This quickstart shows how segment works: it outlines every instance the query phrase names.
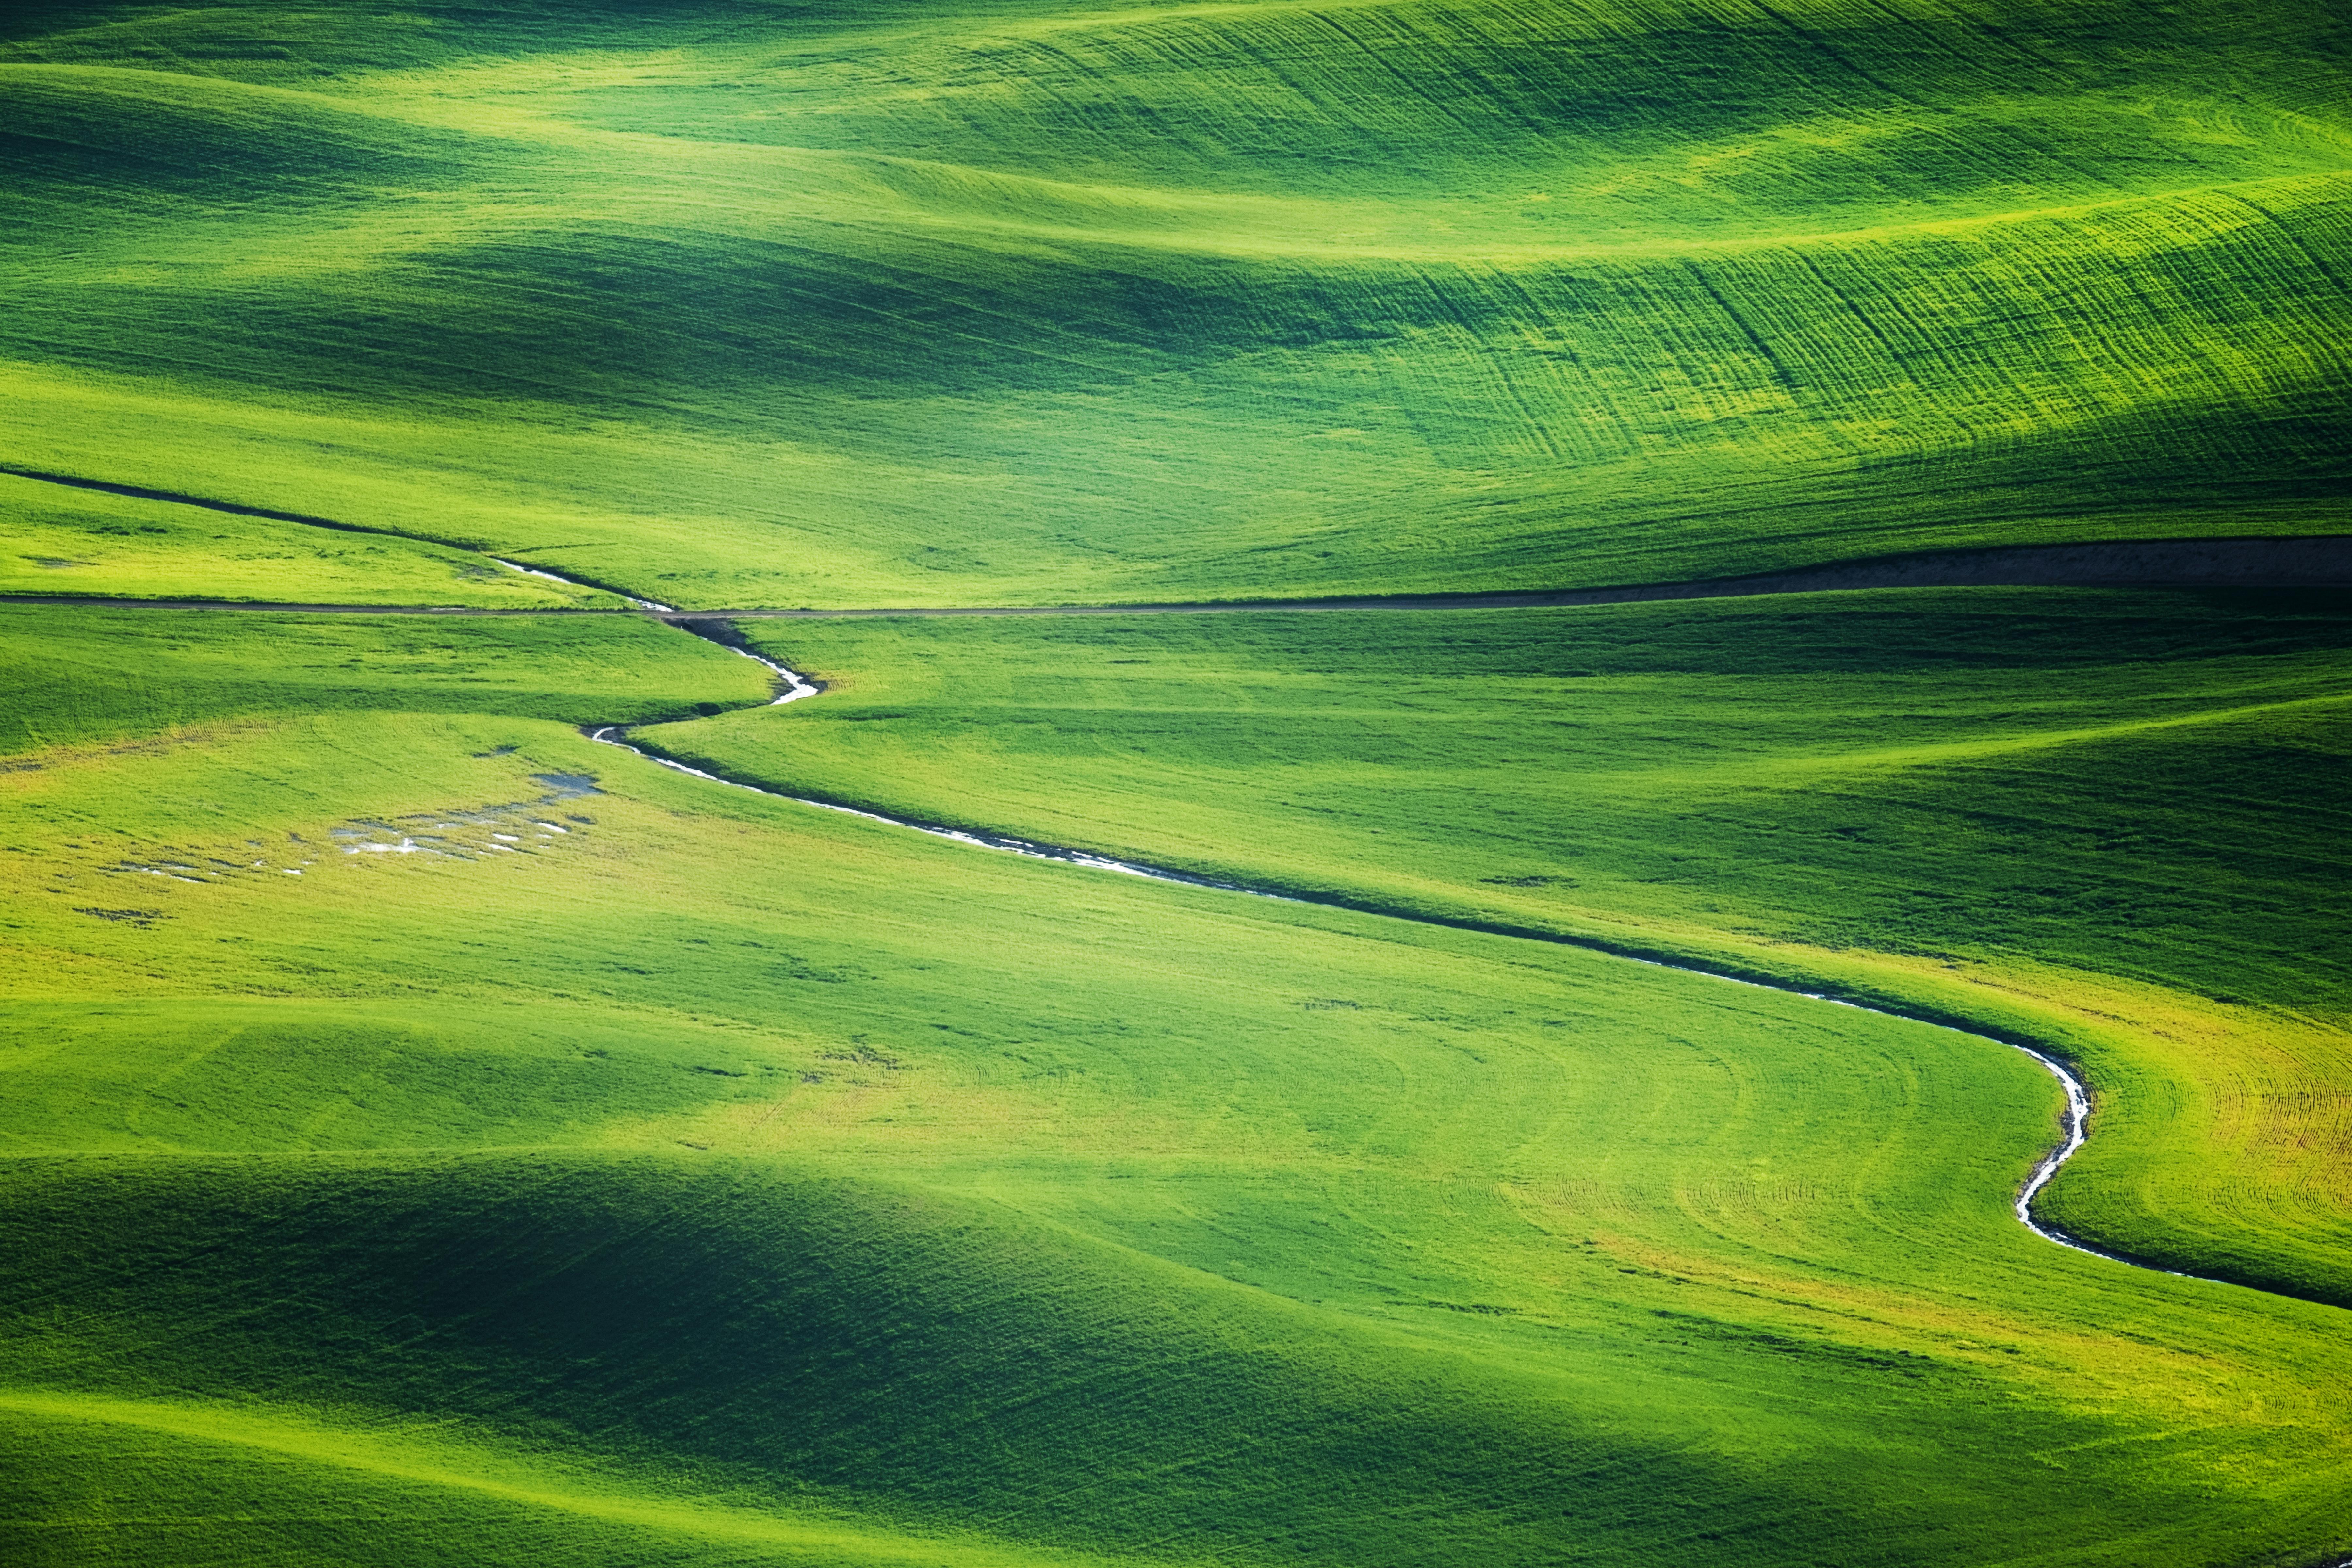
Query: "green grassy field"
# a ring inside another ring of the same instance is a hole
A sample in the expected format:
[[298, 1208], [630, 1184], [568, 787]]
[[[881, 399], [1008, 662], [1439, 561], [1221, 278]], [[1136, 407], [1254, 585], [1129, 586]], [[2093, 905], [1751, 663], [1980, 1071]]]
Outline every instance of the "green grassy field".
[[[785, 708], [751, 659], [637, 615], [437, 616], [0, 603], [0, 1559], [46, 1568], [436, 1568], [1732, 1565], [1740, 1568], [2320, 1568], [2352, 1550], [2352, 1021], [2345, 1008], [2347, 608], [2341, 593], [1972, 588], [1537, 610], [768, 621], [712, 627], [829, 683]], [[402, 7], [27, 0], [0, 15], [0, 596], [551, 608], [1117, 604], [1650, 583], [2003, 542], [2347, 534], [2351, 28], [2325, 5], [1818, 0], [1244, 0], [1088, 10], [1033, 0], [435, 0]], [[734, 781], [1244, 881], [1286, 900], [1018, 858], [669, 770], [588, 737], [600, 725]], [[2053, 1246], [2011, 1207], [2063, 1125], [2060, 1082], [2007, 1040], [2064, 1057], [2097, 1097], [2091, 1141], [2041, 1198], [2045, 1219], [2182, 1277]]]
[[[2008, 1197], [2054, 1125], [2057, 1086], [2017, 1052], [1961, 1035], [1580, 951], [1027, 862], [679, 777], [580, 738], [568, 723], [757, 696], [759, 671], [718, 648], [629, 620], [436, 622], [16, 609], [6, 635], [75, 650], [48, 671], [39, 742], [5, 777], [12, 1039], [4, 1070], [12, 1321], [5, 1365], [16, 1549], [37, 1561], [1656, 1561], [1700, 1548], [1755, 1563], [2294, 1561], [2332, 1542], [2347, 1500], [2336, 1310], [2068, 1254], [2014, 1224]], [[311, 684], [257, 685], [236, 662], [261, 640], [310, 648]], [[509, 680], [438, 689], [417, 673], [456, 662]]]
[[459, 605], [522, 609], [560, 606], [617, 607], [618, 597], [504, 568], [475, 552], [390, 535], [355, 534], [278, 520], [229, 514], [162, 500], [76, 489], [0, 473], [0, 518], [11, 551], [0, 559], [0, 594], [123, 598], [205, 597], [226, 601]]
[[17, 285], [0, 324], [0, 449], [27, 465], [479, 544], [677, 605], [1040, 602], [1540, 586], [1705, 576], [1907, 549], [2032, 540], [2345, 531], [2345, 25], [2326, 7], [2215, 0], [2157, 13], [2135, 3], [1397, 5], [1278, 3], [1074, 12], [1051, 5], [467, 6], [322, 14], [274, 5], [19, 6], [0, 36], [0, 82], [15, 159], [2, 233]]
[[824, 700], [641, 731], [648, 743], [727, 774], [926, 820], [965, 823], [1258, 886], [1456, 921], [1559, 934], [1813, 983], [2008, 1028], [2085, 1063], [2116, 1098], [2098, 1141], [2051, 1193], [2055, 1215], [2104, 1243], [2192, 1268], [2352, 1303], [2343, 1168], [2347, 1060], [2343, 854], [2347, 615], [2341, 594], [1894, 591], [1584, 609], [1427, 613], [743, 623], [759, 647], [835, 684]]

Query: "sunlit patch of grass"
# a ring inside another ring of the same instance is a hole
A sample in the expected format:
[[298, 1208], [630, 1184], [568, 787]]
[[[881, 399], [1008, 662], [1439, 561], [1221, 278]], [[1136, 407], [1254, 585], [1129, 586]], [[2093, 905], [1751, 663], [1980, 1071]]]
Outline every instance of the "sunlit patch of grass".
[[[0, 608], [0, 1557], [64, 1564], [1329, 1563], [2178, 1564], [2315, 1562], [2343, 1548], [2347, 1463], [2341, 921], [2342, 615], [2295, 596], [1988, 593], [1464, 615], [764, 625], [753, 636], [832, 690], [781, 710], [751, 662], [639, 616], [446, 620]], [[0, 478], [9, 592], [531, 605], [613, 601], [496, 569], [494, 554], [678, 605], [1108, 602], [1656, 582], [1958, 544], [2346, 532], [2343, 18], [2290, 4], [1423, 4], [603, 5], [292, 9], [19, 5], [2, 17], [0, 465], [173, 493], [206, 508]], [[2009, 1206], [2058, 1129], [2058, 1084], [1997, 1040], [1594, 952], [1691, 960], [2049, 1045], [2099, 1091], [2096, 1134], [2042, 1210], [2101, 1241], [2265, 1289], [2167, 1276], [2050, 1246]], [[581, 733], [607, 722], [750, 780], [1317, 894], [1294, 904], [1019, 859], [680, 775]]]
[[427, 26], [237, 9], [86, 28], [19, 24], [0, 64], [22, 148], [11, 259], [38, 279], [0, 336], [24, 392], [0, 438], [25, 463], [493, 546], [674, 604], [1050, 602], [1556, 585], [1713, 575], [1903, 549], [2011, 541], [2338, 531], [2343, 525], [2341, 199], [2352, 136], [2325, 73], [2334, 19], [2292, 6], [2001, 5], [1986, 17], [1937, 8], [1537, 7], [1480, 5], [801, 12], [732, 25], [640, 14], [468, 16]]
[[572, 587], [503, 566], [482, 554], [394, 536], [353, 534], [301, 523], [230, 514], [167, 500], [121, 496], [0, 473], [0, 532], [10, 552], [0, 555], [0, 594], [140, 598], [197, 597], [318, 604], [445, 605], [520, 608], [620, 605], [614, 595]]
[[821, 703], [648, 730], [647, 741], [707, 765], [800, 792], [1373, 907], [1671, 953], [1888, 998], [2047, 1041], [2086, 1063], [2109, 1089], [2097, 1145], [2052, 1191], [2053, 1212], [2116, 1246], [2345, 1300], [2339, 1160], [2347, 1134], [2337, 842], [2345, 618], [2322, 596], [1979, 590], [1560, 610], [1062, 619], [748, 623], [771, 653], [838, 681]]
[[[172, 1563], [269, 1536], [311, 1552], [346, 1528], [248, 1500], [295, 1495], [372, 1509], [364, 1549], [414, 1563], [495, 1560], [559, 1540], [591, 1553], [757, 1552], [846, 1561], [932, 1547], [1056, 1558], [1185, 1552], [1396, 1563], [1588, 1550], [1631, 1563], [1688, 1540], [1692, 1510], [1768, 1562], [1997, 1548], [2215, 1563], [2324, 1540], [2341, 1511], [2335, 1310], [2066, 1253], [2015, 1225], [2010, 1195], [2055, 1130], [2056, 1085], [2021, 1054], [1971, 1036], [1552, 944], [1041, 865], [677, 776], [558, 723], [588, 673], [633, 658], [641, 681], [604, 699], [660, 708], [653, 685], [758, 676], [722, 649], [628, 619], [476, 623], [464, 662], [513, 679], [440, 692], [415, 667], [451, 657], [446, 626], [163, 613], [18, 611], [32, 636], [81, 626], [82, 706], [54, 704], [1, 812], [0, 904], [17, 1000], [0, 1055], [8, 1256], [40, 1261], [0, 1283], [17, 1331], [0, 1353], [27, 1531], [75, 1528]], [[337, 854], [333, 826], [476, 810], [590, 774], [545, 841], [459, 854]], [[153, 1519], [181, 1519], [196, 1476], [235, 1516], [155, 1533], [72, 1479], [126, 1428], [146, 1436], [109, 1470]], [[1277, 685], [1366, 734], [1318, 667], [1377, 685], [1381, 668], [1292, 651]], [[868, 627], [864, 685], [800, 707], [848, 720], [900, 676]], [[372, 656], [326, 686], [255, 679], [317, 654], [320, 637]], [[1186, 648], [1229, 683], [1267, 660], [1167, 629], [1145, 669]], [[297, 878], [236, 866], [233, 847], [319, 846]], [[184, 878], [124, 870], [173, 857]]]

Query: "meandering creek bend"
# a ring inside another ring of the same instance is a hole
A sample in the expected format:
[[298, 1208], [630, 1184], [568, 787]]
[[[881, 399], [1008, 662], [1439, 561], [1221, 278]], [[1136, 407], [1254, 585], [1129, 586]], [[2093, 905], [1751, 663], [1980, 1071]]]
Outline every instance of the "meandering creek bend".
[[[2013, 1201], [2014, 1215], [2026, 1228], [2055, 1245], [2119, 1264], [2171, 1276], [2223, 1284], [2095, 1248], [2038, 1219], [2032, 1210], [2032, 1200], [2087, 1140], [2091, 1100], [2083, 1082], [2065, 1063], [2029, 1046], [1851, 1000], [1613, 949], [1601, 943], [1526, 928], [1510, 929], [1406, 910], [1370, 909], [1345, 900], [1282, 892], [980, 830], [905, 818], [845, 804], [793, 795], [713, 773], [631, 743], [625, 725], [600, 725], [582, 729], [589, 739], [696, 779], [979, 847], [1153, 880], [1229, 892], [1276, 901], [1345, 909], [1396, 919], [1573, 946], [1631, 962], [1917, 1023], [2020, 1051], [2044, 1068], [2062, 1086], [2065, 1101], [2061, 1141], [2039, 1163]], [[763, 666], [776, 677], [781, 689], [768, 705], [777, 707], [820, 694], [824, 688], [785, 666], [693, 626], [682, 626]]]
[[[2314, 587], [2352, 585], [2352, 536], [2303, 536], [2126, 541], [1939, 551], [1887, 556], [1735, 578], [1524, 593], [1410, 595], [1311, 599], [1078, 605], [682, 610], [520, 562], [483, 555], [509, 572], [615, 594], [629, 608], [425, 606], [0, 594], [0, 603], [51, 607], [395, 616], [642, 616], [692, 633], [767, 667], [780, 683], [772, 706], [816, 696], [823, 687], [740, 645], [730, 623], [744, 618], [790, 618], [1280, 613], [1567, 607], [1706, 598], [1927, 586]], [[2064, 1091], [2063, 1134], [2017, 1194], [2012, 1206], [2021, 1224], [2052, 1244], [2133, 1268], [2219, 1284], [2088, 1246], [2035, 1217], [2032, 1201], [2088, 1138], [2091, 1099], [2070, 1067], [2032, 1047], [1924, 1017], [1542, 931], [1365, 905], [1339, 898], [1285, 893], [945, 824], [915, 821], [843, 804], [790, 795], [709, 773], [634, 745], [622, 725], [585, 727], [587, 737], [698, 779], [980, 847], [1149, 879], [1582, 948], [1624, 960], [1927, 1025], [2022, 1052], [2050, 1072]], [[0, 475], [341, 531], [414, 538], [386, 529], [0, 464]]]
[[[1582, 948], [1635, 963], [1927, 1025], [2021, 1052], [2042, 1066], [2062, 1087], [2065, 1102], [2061, 1140], [2036, 1165], [2012, 1203], [2015, 1215], [2033, 1234], [2055, 1245], [2127, 1267], [2210, 1283], [2231, 1283], [2172, 1270], [2090, 1246], [2036, 1218], [2032, 1201], [2088, 1139], [2090, 1099], [2084, 1083], [2065, 1063], [2029, 1046], [1927, 1018], [1760, 980], [1644, 955], [1534, 928], [1517, 928], [1279, 891], [950, 825], [917, 821], [835, 802], [796, 795], [712, 773], [633, 744], [624, 725], [583, 726], [587, 738], [698, 780], [980, 847], [1139, 878], [1279, 901], [1345, 909], [1388, 918]], [[1019, 609], [678, 612], [637, 599], [632, 610], [527, 610], [61, 598], [0, 595], [0, 602], [55, 606], [253, 612], [479, 616], [548, 615], [643, 615], [699, 636], [769, 668], [782, 688], [769, 705], [781, 705], [821, 694], [823, 688], [791, 668], [713, 635], [737, 617], [772, 616], [1181, 613], [1290, 609], [1515, 607], [1524, 605], [1596, 604], [1624, 600], [1529, 595], [1437, 603], [1376, 602]], [[554, 579], [555, 574], [501, 562], [512, 569]]]
[[[1502, 930], [1469, 921], [1454, 921], [1409, 911], [1368, 909], [1342, 900], [1286, 893], [974, 829], [917, 821], [835, 802], [787, 794], [709, 772], [632, 744], [623, 725], [584, 727], [590, 740], [627, 752], [656, 765], [699, 780], [980, 847], [1148, 879], [1228, 892], [1270, 900], [1350, 910], [1396, 919], [1578, 947], [1630, 962], [1919, 1023], [2020, 1051], [2038, 1063], [2060, 1083], [2065, 1098], [2062, 1140], [2038, 1164], [2013, 1201], [2015, 1217], [2034, 1234], [2059, 1246], [2120, 1264], [2180, 1278], [2202, 1279], [2101, 1250], [2039, 1220], [2032, 1211], [2032, 1200], [2088, 1139], [2089, 1094], [2079, 1078], [2063, 1062], [2031, 1047], [1846, 999], [1626, 952], [1601, 944], [1531, 930]], [[772, 661], [761, 659], [793, 684], [772, 706], [818, 694], [821, 689]]]

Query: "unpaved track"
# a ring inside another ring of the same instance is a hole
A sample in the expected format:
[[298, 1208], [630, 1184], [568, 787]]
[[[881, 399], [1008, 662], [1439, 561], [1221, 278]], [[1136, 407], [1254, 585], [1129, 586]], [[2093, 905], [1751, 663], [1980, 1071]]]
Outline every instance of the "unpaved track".
[[[640, 615], [667, 621], [901, 617], [1093, 616], [1453, 610], [1559, 607], [1906, 587], [2022, 586], [2277, 588], [2352, 587], [2352, 535], [2091, 542], [1982, 548], [1874, 558], [1743, 577], [1548, 591], [1106, 605], [704, 609], [550, 607], [513, 608], [0, 595], [0, 602], [39, 605], [275, 613], [475, 616]], [[294, 521], [293, 514], [222, 508]]]

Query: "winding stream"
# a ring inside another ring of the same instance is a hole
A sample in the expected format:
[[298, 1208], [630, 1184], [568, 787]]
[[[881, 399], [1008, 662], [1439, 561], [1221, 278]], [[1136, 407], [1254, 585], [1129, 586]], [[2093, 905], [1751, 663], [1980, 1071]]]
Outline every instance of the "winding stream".
[[[2352, 535], [2313, 538], [2199, 539], [1981, 548], [1885, 557], [1730, 579], [1601, 589], [1277, 602], [886, 610], [772, 610], [688, 612], [614, 590], [634, 609], [760, 663], [780, 682], [771, 706], [820, 695], [823, 686], [742, 645], [730, 625], [733, 616], [1072, 615], [1579, 605], [1634, 601], [1895, 586], [2077, 584], [2109, 585], [2297, 585], [2352, 582]], [[1297, 896], [944, 824], [919, 822], [734, 781], [631, 745], [625, 726], [608, 725], [583, 730], [589, 738], [697, 779], [1001, 852], [1279, 901], [1351, 909], [1432, 924], [1453, 923], [1401, 910], [1367, 910], [1338, 900]], [[2081, 1079], [2064, 1063], [2031, 1047], [1890, 1010], [1529, 931], [1498, 933], [1589, 948], [1624, 960], [1929, 1025], [2025, 1053], [2060, 1082], [2066, 1100], [2063, 1138], [2036, 1167], [2013, 1201], [2016, 1218], [2038, 1237], [2069, 1249], [2149, 1271], [2218, 1283], [2093, 1247], [2035, 1218], [2032, 1201], [2086, 1141], [2091, 1100]], [[347, 531], [391, 533], [367, 525], [1, 464], [2, 475]], [[628, 614], [603, 609], [247, 604], [152, 600], [111, 601], [117, 607], [495, 616]], [[593, 587], [557, 574], [485, 553], [483, 557], [508, 571], [575, 587]], [[110, 601], [7, 594], [0, 600], [69, 606]]]
[[[575, 587], [590, 586], [545, 570], [532, 567], [498, 557], [486, 557], [499, 566], [518, 574]], [[615, 590], [606, 590], [615, 593], [635, 609], [660, 614], [674, 613], [675, 607], [654, 601], [619, 593]]]
[[[2063, 1138], [2035, 1168], [2012, 1203], [2016, 1218], [2033, 1234], [2058, 1246], [2128, 1267], [2210, 1283], [2225, 1282], [2165, 1268], [2094, 1247], [2038, 1219], [2032, 1211], [2033, 1200], [2087, 1140], [2091, 1100], [2082, 1080], [2062, 1061], [2032, 1047], [1937, 1022], [1846, 1000], [1697, 967], [1619, 952], [1560, 938], [1529, 934], [1534, 939], [1582, 947], [1626, 961], [1829, 1004], [1935, 1027], [2021, 1052], [2047, 1070], [2061, 1085], [2065, 1098]], [[714, 784], [979, 847], [1153, 880], [1231, 892], [1275, 901], [1355, 909], [1339, 901], [1297, 896], [1003, 835], [913, 820], [824, 800], [793, 795], [714, 773], [632, 745], [625, 725], [586, 727], [583, 731], [592, 741], [621, 749], [667, 769]], [[777, 706], [819, 694], [824, 688], [780, 663], [714, 637], [707, 638], [771, 669], [783, 688], [769, 705]], [[1360, 911], [1441, 925], [1406, 911]]]

